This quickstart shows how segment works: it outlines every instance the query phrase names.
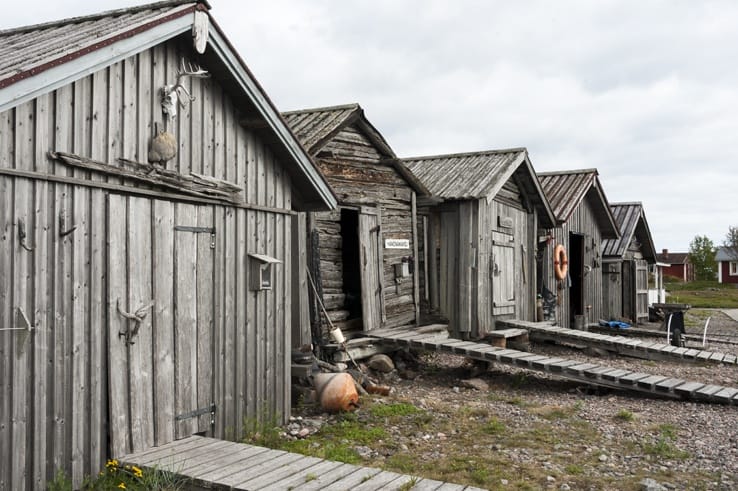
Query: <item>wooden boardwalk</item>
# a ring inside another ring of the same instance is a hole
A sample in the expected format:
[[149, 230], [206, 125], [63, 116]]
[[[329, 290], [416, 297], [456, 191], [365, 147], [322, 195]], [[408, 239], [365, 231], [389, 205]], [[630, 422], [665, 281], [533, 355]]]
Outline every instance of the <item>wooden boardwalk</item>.
[[374, 337], [392, 345], [456, 354], [483, 361], [490, 361], [553, 375], [561, 378], [583, 382], [588, 384], [641, 392], [655, 395], [699, 401], [738, 405], [738, 389], [689, 381], [677, 378], [613, 368], [597, 364], [546, 356], [528, 352], [496, 347], [483, 343], [453, 339], [449, 339], [446, 331], [436, 331], [412, 328], [398, 328], [369, 331], [365, 335]]
[[398, 490], [412, 482], [414, 486], [406, 488], [415, 491], [484, 491], [478, 488], [400, 474], [370, 467], [365, 467], [326, 460], [278, 450], [198, 436], [193, 436], [123, 457], [119, 460], [125, 464], [168, 471], [192, 480], [193, 485], [208, 489], [257, 490], [282, 491], [288, 490], [301, 491], [319, 490], [324, 491], [382, 491]]
[[659, 360], [679, 360], [734, 365], [738, 364], [738, 359], [735, 355], [691, 348], [673, 346], [668, 344], [630, 338], [622, 336], [603, 334], [548, 325], [544, 323], [529, 322], [514, 320], [501, 321], [502, 325], [529, 330], [530, 339], [536, 341], [545, 341], [581, 343], [626, 355], [644, 359]]

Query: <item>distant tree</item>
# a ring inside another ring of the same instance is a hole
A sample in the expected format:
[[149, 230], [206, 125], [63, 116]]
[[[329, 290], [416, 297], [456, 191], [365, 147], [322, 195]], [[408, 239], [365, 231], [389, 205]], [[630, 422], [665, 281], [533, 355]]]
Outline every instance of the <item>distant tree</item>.
[[731, 258], [738, 259], [738, 226], [730, 226], [728, 233], [724, 241], [723, 246]]
[[717, 264], [715, 259], [716, 249], [713, 242], [707, 236], [695, 236], [690, 244], [689, 251], [689, 260], [694, 266], [696, 280], [714, 280], [716, 276]]

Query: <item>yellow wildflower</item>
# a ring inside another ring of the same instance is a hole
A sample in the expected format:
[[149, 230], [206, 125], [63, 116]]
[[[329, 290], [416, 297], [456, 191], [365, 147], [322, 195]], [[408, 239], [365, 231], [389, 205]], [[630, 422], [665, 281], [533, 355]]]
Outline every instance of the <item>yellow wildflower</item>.
[[131, 467], [131, 469], [136, 477], [139, 478], [140, 478], [144, 475], [143, 474], [142, 470], [138, 467], [134, 465], [134, 466]]
[[124, 482], [121, 482], [117, 487], [121, 489], [126, 489], [126, 486]]

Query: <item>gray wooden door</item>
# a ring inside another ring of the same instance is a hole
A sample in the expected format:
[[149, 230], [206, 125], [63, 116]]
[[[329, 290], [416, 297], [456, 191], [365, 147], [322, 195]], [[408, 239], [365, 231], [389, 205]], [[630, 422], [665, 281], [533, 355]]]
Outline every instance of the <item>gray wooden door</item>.
[[211, 426], [213, 392], [214, 246], [213, 207], [173, 203], [142, 198], [110, 195], [108, 205], [108, 305], [110, 428], [112, 454], [116, 457], [146, 449], [197, 433], [209, 433]]
[[641, 259], [635, 260], [635, 280], [636, 302], [636, 314], [637, 320], [646, 319], [648, 318], [648, 265], [646, 261]]
[[490, 271], [490, 281], [492, 293], [492, 315], [514, 315], [516, 310], [515, 287], [515, 243], [514, 236], [498, 232], [493, 232], [493, 239], [491, 256], [489, 265]]
[[385, 314], [383, 298], [383, 265], [381, 223], [381, 215], [378, 209], [362, 208], [359, 217], [359, 230], [361, 285], [362, 314], [363, 328], [366, 331], [382, 327], [385, 320]]

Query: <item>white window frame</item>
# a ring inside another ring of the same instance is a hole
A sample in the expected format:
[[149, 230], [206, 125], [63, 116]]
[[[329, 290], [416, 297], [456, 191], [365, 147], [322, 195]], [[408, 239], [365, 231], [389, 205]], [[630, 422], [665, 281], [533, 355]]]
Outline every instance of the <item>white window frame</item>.
[[738, 276], [738, 261], [730, 261], [729, 264], [729, 275], [732, 276]]

